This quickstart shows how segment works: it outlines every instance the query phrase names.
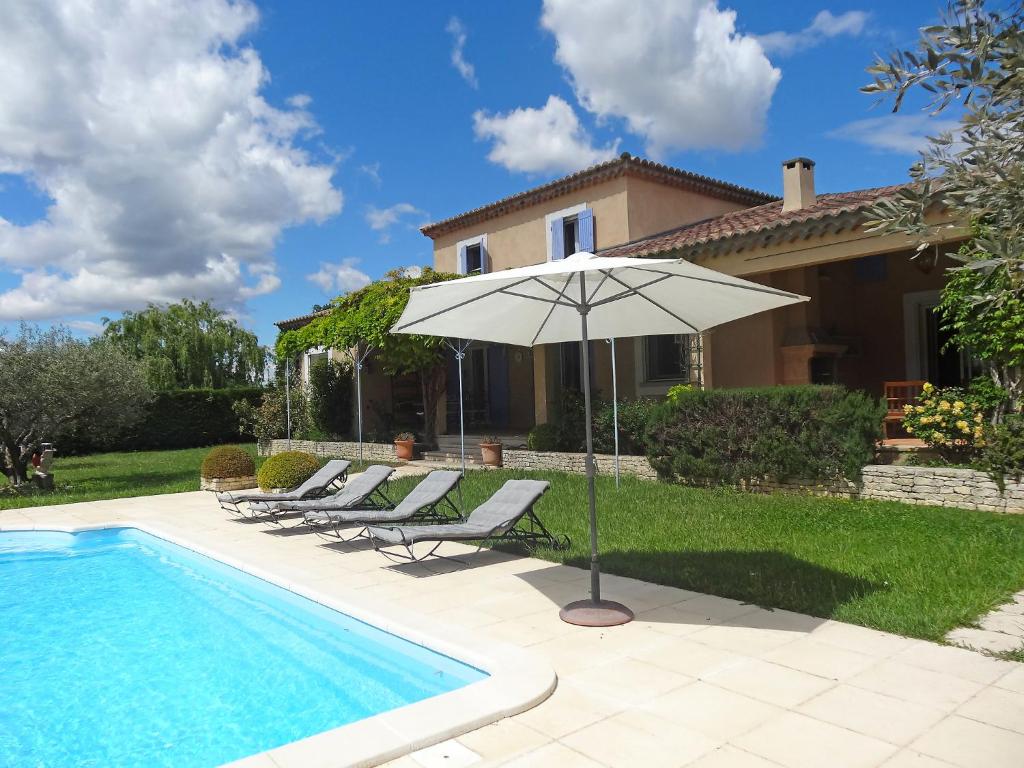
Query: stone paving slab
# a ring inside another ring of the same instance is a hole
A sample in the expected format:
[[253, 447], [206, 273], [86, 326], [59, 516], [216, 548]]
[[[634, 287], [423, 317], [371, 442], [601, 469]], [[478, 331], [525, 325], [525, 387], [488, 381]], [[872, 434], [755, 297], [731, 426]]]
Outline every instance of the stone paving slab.
[[[690, 766], [694, 768], [818, 767], [959, 768], [1024, 766], [1024, 665], [865, 628], [613, 576], [602, 582], [606, 596], [634, 606], [638, 620], [621, 628], [587, 629], [563, 624], [556, 615], [560, 604], [586, 595], [587, 574], [580, 569], [454, 545], [441, 552], [464, 557], [469, 565], [394, 566], [364, 546], [330, 545], [310, 534], [283, 535], [272, 526], [232, 521], [206, 493], [197, 492], [0, 512], [0, 527], [92, 524], [132, 520], [157, 524], [183, 539], [206, 545], [321, 593], [353, 602], [387, 602], [403, 611], [413, 626], [419, 614], [457, 638], [468, 633], [521, 646], [544, 656], [560, 677], [555, 693], [537, 707], [436, 746], [390, 762], [396, 768], [429, 768], [433, 766]], [[318, 761], [330, 766], [333, 755], [321, 755]], [[273, 767], [272, 756], [259, 764]]]

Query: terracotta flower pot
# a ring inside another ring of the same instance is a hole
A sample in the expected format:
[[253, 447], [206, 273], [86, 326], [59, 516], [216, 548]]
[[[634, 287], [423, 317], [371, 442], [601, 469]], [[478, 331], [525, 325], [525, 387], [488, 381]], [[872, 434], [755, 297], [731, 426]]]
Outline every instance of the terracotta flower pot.
[[483, 464], [490, 466], [501, 466], [502, 462], [502, 443], [480, 443]]
[[414, 453], [414, 440], [395, 440], [394, 443], [396, 451], [396, 458], [400, 460], [412, 460]]

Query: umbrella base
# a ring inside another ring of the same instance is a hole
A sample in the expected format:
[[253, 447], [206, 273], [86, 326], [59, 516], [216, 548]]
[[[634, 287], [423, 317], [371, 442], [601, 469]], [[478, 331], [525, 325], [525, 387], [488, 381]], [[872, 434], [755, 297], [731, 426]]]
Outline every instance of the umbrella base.
[[563, 607], [560, 612], [560, 617], [564, 622], [580, 626], [593, 627], [604, 627], [621, 625], [633, 621], [634, 615], [629, 608], [617, 602], [607, 600], [595, 601], [587, 599], [571, 603]]

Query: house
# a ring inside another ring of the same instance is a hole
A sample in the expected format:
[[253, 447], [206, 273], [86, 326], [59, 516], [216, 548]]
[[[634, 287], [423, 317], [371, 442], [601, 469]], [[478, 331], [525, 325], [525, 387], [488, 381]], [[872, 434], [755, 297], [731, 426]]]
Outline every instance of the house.
[[[944, 386], [969, 379], [969, 361], [944, 348], [945, 337], [934, 315], [947, 264], [938, 251], [914, 257], [914, 244], [906, 237], [867, 231], [867, 209], [877, 201], [898, 194], [901, 185], [817, 195], [815, 191], [813, 161], [800, 157], [782, 163], [782, 198], [625, 154], [618, 158], [423, 227], [422, 232], [433, 241], [435, 269], [469, 275], [554, 260], [583, 249], [607, 256], [684, 258], [716, 270], [810, 296], [812, 301], [731, 323], [704, 334], [623, 339], [615, 342], [619, 397], [658, 396], [680, 383], [717, 387], [836, 382], [881, 395], [884, 381], [927, 379]], [[473, 346], [463, 365], [467, 425], [474, 430], [520, 433], [554, 418], [565, 391], [581, 387], [578, 344], [544, 345], [532, 349], [482, 344]], [[592, 343], [593, 385], [604, 397], [611, 393], [611, 346], [600, 340]], [[457, 432], [458, 408], [455, 361], [451, 361], [447, 415], [439, 431]], [[956, 243], [966, 232], [939, 209], [930, 213], [944, 243]]]

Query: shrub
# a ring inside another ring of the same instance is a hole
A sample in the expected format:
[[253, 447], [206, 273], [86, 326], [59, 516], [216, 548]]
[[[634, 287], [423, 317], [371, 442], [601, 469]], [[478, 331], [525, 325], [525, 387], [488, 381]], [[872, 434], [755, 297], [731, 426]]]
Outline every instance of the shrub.
[[647, 431], [648, 458], [661, 476], [705, 483], [739, 484], [761, 479], [825, 483], [844, 477], [855, 480], [862, 466], [872, 459], [876, 440], [880, 437], [885, 408], [880, 400], [836, 386], [809, 385], [744, 389], [678, 391], [673, 399], [654, 408]]
[[350, 432], [353, 412], [352, 394], [353, 382], [350, 368], [333, 361], [319, 360], [310, 368], [308, 403], [310, 428], [322, 438], [335, 439], [348, 436]]
[[1024, 414], [1011, 414], [1004, 417], [1002, 423], [988, 427], [985, 431], [985, 443], [981, 454], [980, 465], [993, 479], [1001, 490], [1005, 490], [1005, 477], [1010, 476], [1019, 482], [1024, 472]]
[[[241, 432], [252, 436], [261, 441], [287, 437], [287, 412], [285, 387], [279, 383], [263, 392], [258, 401], [239, 401], [234, 404], [233, 410]], [[309, 411], [303, 386], [292, 386], [290, 391], [292, 437], [299, 439], [312, 439], [308, 415]]]
[[[649, 398], [620, 402], [618, 406], [619, 452], [624, 455], [644, 455], [646, 451], [646, 430], [651, 415], [659, 403]], [[614, 453], [615, 446], [614, 437], [614, 411], [612, 402], [601, 402], [594, 413], [593, 436], [595, 452], [609, 454]]]
[[907, 432], [917, 437], [936, 450], [945, 461], [952, 463], [962, 463], [973, 457], [984, 444], [984, 405], [980, 399], [969, 392], [955, 387], [939, 389], [926, 382], [916, 404], [905, 404], [903, 424]]
[[559, 449], [558, 436], [558, 429], [555, 424], [547, 423], [542, 423], [535, 426], [530, 430], [527, 436], [527, 446], [530, 450], [537, 451], [555, 451]]
[[205, 457], [201, 466], [201, 477], [206, 478], [222, 478], [245, 477], [255, 475], [255, 462], [251, 455], [243, 449], [236, 446], [225, 445], [213, 448]]
[[294, 488], [308, 479], [319, 469], [319, 463], [316, 457], [308, 453], [297, 451], [286, 451], [274, 455], [267, 459], [260, 468], [257, 477], [258, 483], [261, 489], [266, 490], [277, 488]]

